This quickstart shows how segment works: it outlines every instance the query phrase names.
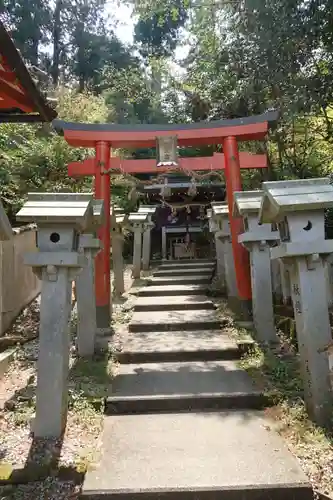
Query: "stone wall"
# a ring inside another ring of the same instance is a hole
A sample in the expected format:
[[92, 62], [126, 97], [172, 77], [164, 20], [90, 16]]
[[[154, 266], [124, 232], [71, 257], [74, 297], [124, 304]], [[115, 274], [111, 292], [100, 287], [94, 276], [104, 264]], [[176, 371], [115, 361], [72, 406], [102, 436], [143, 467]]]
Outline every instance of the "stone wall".
[[34, 225], [29, 225], [24, 227], [13, 229], [14, 236], [12, 240], [0, 242], [0, 335], [2, 335], [25, 306], [35, 298], [40, 291], [40, 283], [30, 266], [25, 266], [23, 260], [23, 255], [27, 252], [36, 251], [36, 231]]

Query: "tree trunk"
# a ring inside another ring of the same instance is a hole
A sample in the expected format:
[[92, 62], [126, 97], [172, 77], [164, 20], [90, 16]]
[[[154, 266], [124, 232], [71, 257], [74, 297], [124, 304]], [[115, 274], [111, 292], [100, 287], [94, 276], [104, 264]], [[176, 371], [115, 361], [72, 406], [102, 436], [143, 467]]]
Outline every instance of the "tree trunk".
[[38, 33], [36, 32], [34, 36], [32, 38], [32, 47], [30, 61], [33, 66], [38, 67], [38, 63], [39, 47], [40, 33]]
[[63, 0], [57, 0], [54, 12], [54, 16], [53, 39], [53, 53], [52, 74], [52, 78], [55, 88], [58, 84], [59, 78], [60, 51], [61, 52], [60, 42], [61, 36], [61, 13], [63, 5]]
[[84, 25], [81, 21], [78, 26], [76, 35], [77, 55], [77, 74], [79, 82], [79, 91], [81, 94], [84, 90], [86, 81], [85, 64], [86, 64], [85, 57], [85, 44], [84, 29]]

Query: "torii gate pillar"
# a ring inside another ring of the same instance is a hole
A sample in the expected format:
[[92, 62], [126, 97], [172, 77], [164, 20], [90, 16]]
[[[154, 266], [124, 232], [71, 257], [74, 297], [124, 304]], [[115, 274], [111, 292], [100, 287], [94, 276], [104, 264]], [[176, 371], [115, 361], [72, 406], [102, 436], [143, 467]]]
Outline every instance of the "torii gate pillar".
[[243, 231], [243, 222], [241, 218], [233, 217], [233, 206], [234, 192], [238, 191], [242, 191], [242, 184], [238, 146], [236, 137], [226, 137], [223, 141], [223, 147], [225, 158], [225, 175], [230, 225], [237, 286], [240, 302], [236, 307], [245, 320], [249, 319], [251, 307], [252, 292], [251, 291], [251, 280], [249, 254], [245, 248], [238, 242], [238, 237]]
[[96, 143], [95, 183], [94, 193], [95, 199], [102, 199], [104, 202], [105, 221], [103, 225], [98, 231], [98, 236], [102, 244], [102, 248], [99, 254], [97, 254], [95, 262], [95, 282], [96, 304], [96, 310], [97, 328], [106, 329], [110, 329], [111, 311], [110, 268], [110, 251], [111, 239], [110, 234], [111, 230], [110, 215], [110, 198], [111, 194], [109, 169], [110, 155], [110, 143], [101, 141]]

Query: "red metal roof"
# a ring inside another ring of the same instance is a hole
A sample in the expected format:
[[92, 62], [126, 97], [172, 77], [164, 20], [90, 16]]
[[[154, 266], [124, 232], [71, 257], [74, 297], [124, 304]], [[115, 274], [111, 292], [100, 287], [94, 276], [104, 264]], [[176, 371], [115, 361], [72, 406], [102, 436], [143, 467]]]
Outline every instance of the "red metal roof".
[[1, 21], [0, 22], [0, 122], [10, 122], [14, 121], [21, 122], [31, 122], [38, 121], [45, 122], [52, 121], [57, 115], [56, 111], [50, 107], [45, 98], [38, 90], [32, 78], [12, 40]]

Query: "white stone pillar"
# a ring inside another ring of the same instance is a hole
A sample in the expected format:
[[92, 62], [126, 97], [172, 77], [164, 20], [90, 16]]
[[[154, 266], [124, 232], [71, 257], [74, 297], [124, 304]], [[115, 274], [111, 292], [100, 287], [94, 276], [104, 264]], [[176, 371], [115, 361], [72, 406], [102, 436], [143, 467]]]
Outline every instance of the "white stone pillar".
[[123, 250], [123, 246], [124, 238], [121, 232], [112, 232], [112, 260], [113, 264], [114, 284], [114, 292], [117, 297], [119, 297], [123, 294], [125, 290], [124, 281], [124, 269]]
[[321, 352], [322, 348], [330, 343], [332, 338], [327, 302], [327, 293], [324, 266], [322, 258], [318, 255], [302, 256], [295, 259], [289, 268], [291, 272], [292, 297], [296, 326], [301, 369], [304, 387], [304, 395], [309, 415], [321, 425], [327, 425], [332, 416], [332, 392], [330, 384], [330, 373], [328, 355]]
[[142, 224], [136, 224], [133, 228], [134, 235], [133, 250], [133, 267], [132, 274], [133, 278], [138, 279], [140, 278], [141, 274], [142, 247], [142, 237], [143, 229]]
[[285, 304], [290, 304], [291, 302], [291, 289], [290, 276], [288, 268], [284, 263], [282, 259], [279, 259], [280, 272], [281, 280], [282, 297], [284, 305]]
[[332, 307], [333, 301], [333, 275], [332, 260], [332, 256], [329, 256], [327, 260], [324, 262], [327, 290], [328, 303], [329, 307]]
[[100, 240], [96, 238], [91, 234], [84, 234], [80, 236], [79, 251], [82, 252], [86, 259], [86, 265], [78, 275], [76, 279], [77, 307], [77, 341], [78, 355], [84, 357], [93, 356], [95, 350], [97, 326], [96, 315], [95, 282], [95, 257], [99, 251], [100, 247]]
[[[224, 227], [224, 231], [219, 231], [217, 234], [218, 239], [221, 241], [222, 245], [224, 260], [225, 276], [225, 280], [227, 291], [228, 298], [232, 300], [238, 298], [238, 293], [235, 268], [233, 254], [231, 238], [230, 234], [226, 231], [226, 227]], [[227, 224], [227, 221], [223, 222], [224, 226]]]
[[143, 240], [142, 261], [142, 266], [143, 270], [148, 270], [150, 266], [151, 250], [151, 231], [155, 224], [150, 221], [145, 225], [145, 227], [143, 235]]
[[270, 249], [267, 242], [263, 241], [249, 244], [250, 252], [251, 276], [252, 295], [253, 315], [253, 319], [258, 338], [262, 342], [276, 342], [277, 338], [274, 321], [274, 315], [272, 289], [271, 267], [270, 254]]
[[213, 215], [213, 210], [208, 210], [207, 214], [209, 222], [209, 228], [210, 232], [214, 234], [215, 249], [217, 268], [217, 274], [219, 285], [223, 290], [226, 286], [226, 274], [225, 263], [224, 246], [224, 242], [219, 238], [220, 232], [220, 224], [219, 217]]
[[273, 296], [278, 302], [282, 302], [282, 288], [281, 281], [280, 266], [278, 261], [276, 260], [271, 260], [271, 270], [272, 284]]
[[167, 256], [167, 239], [166, 228], [167, 227], [163, 226], [161, 231], [162, 245], [162, 260], [166, 260]]
[[220, 285], [223, 287], [227, 286], [226, 285], [226, 272], [225, 265], [224, 244], [222, 240], [217, 236], [218, 232], [215, 232], [214, 236], [215, 236], [216, 259], [217, 261], [217, 273]]
[[68, 268], [56, 268], [49, 266], [42, 271], [42, 280], [40, 314], [39, 341], [39, 352], [37, 364], [36, 416], [33, 425], [33, 432], [35, 437], [60, 437], [65, 427], [67, 418], [67, 410], [69, 359], [69, 350], [70, 344], [69, 325], [71, 310], [72, 275]]

